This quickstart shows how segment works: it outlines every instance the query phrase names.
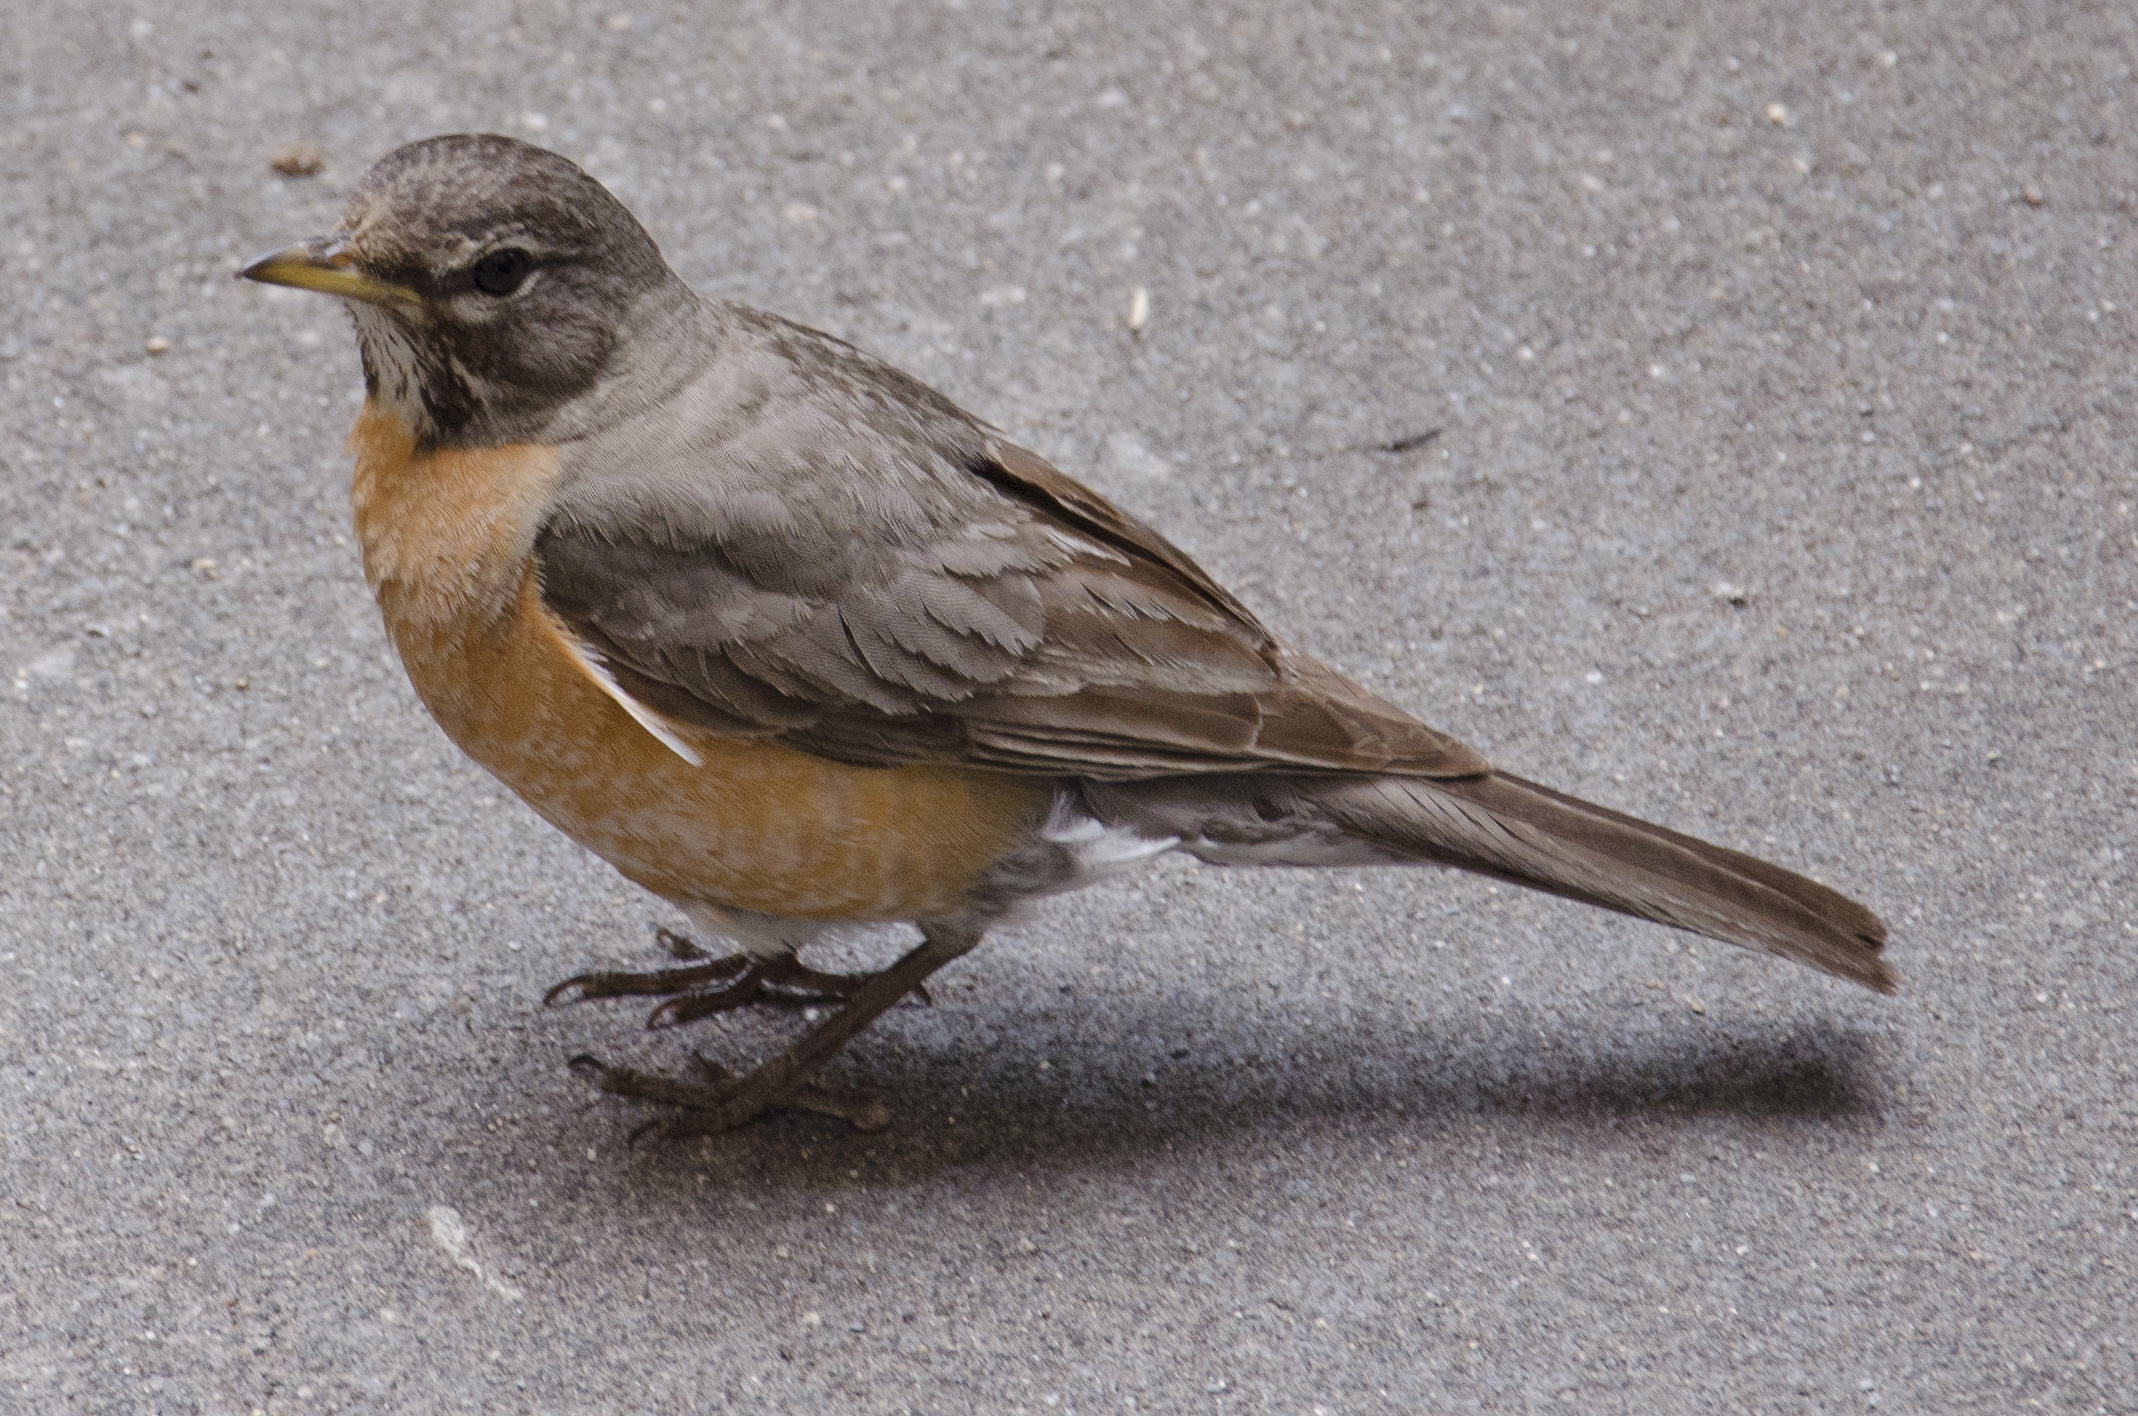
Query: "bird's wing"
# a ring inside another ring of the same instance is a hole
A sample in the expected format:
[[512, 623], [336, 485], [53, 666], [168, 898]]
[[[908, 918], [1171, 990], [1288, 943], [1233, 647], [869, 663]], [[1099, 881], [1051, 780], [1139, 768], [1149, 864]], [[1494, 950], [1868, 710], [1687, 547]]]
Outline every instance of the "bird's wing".
[[1029, 451], [1002, 439], [923, 386], [822, 334], [733, 310], [716, 356], [643, 427], [589, 437], [568, 447], [566, 477], [536, 545], [546, 603], [630, 697], [663, 716], [719, 733], [778, 739], [819, 755], [870, 765], [934, 762], [1111, 779], [1274, 768], [1460, 776], [1487, 770], [1484, 759], [1314, 660], [1290, 653], [1183, 551]]

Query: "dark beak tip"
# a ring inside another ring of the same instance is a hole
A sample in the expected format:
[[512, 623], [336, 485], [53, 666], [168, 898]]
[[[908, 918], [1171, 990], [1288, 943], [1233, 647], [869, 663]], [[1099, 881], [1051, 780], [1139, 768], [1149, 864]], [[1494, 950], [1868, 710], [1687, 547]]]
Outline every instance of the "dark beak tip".
[[285, 247], [260, 255], [236, 271], [233, 278], [248, 280], [261, 280], [263, 271], [278, 260], [287, 256], [289, 249]]

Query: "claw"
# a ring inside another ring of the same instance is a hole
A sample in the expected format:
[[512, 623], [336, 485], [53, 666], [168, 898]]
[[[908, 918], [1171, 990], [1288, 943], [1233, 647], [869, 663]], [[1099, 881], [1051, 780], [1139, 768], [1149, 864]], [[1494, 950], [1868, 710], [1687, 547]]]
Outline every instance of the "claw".
[[621, 996], [680, 993], [706, 985], [726, 982], [747, 973], [753, 962], [746, 956], [738, 955], [688, 967], [644, 972], [591, 972], [573, 976], [552, 987], [544, 996], [544, 1006], [552, 1005], [565, 991], [575, 987], [582, 991], [574, 1002]]
[[709, 959], [711, 955], [692, 940], [664, 927], [657, 927], [656, 939], [676, 960], [693, 961]]
[[742, 1008], [763, 999], [762, 980], [753, 971], [745, 969], [740, 979], [724, 988], [709, 991], [684, 993], [667, 999], [651, 1010], [646, 1021], [648, 1031], [678, 1026], [721, 1012]]

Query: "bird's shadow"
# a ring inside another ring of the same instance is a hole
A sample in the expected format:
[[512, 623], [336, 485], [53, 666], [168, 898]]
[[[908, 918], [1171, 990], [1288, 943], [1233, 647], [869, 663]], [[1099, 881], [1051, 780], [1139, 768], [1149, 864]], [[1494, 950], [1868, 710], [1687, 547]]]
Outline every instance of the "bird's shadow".
[[[1319, 1124], [1432, 1134], [1460, 1125], [1510, 1124], [1616, 1136], [1634, 1124], [1648, 1130], [1733, 1121], [1768, 1131], [1803, 1125], [1856, 1128], [1878, 1124], [1887, 1094], [1877, 1035], [1840, 1021], [1674, 1032], [1637, 1013], [1560, 1012], [1541, 1030], [1537, 1019], [1503, 1013], [1490, 1020], [1401, 1019], [1294, 1006], [1227, 1035], [1236, 1014], [1190, 1016], [1156, 1001], [1140, 1009], [1116, 998], [1101, 1029], [1068, 1027], [1056, 1010], [1011, 1006], [989, 1009], [981, 1029], [972, 1009], [898, 1009], [827, 1072], [827, 1083], [879, 1094], [892, 1109], [889, 1129], [865, 1135], [829, 1118], [782, 1112], [730, 1136], [640, 1144], [652, 1170], [698, 1171], [709, 1154], [749, 1155], [752, 1185], [786, 1173], [797, 1179], [865, 1155], [909, 1178], [943, 1170], [1046, 1162], [1125, 1166], [1180, 1147], [1222, 1146], [1237, 1136]], [[652, 1113], [620, 1102], [584, 1112], [589, 1126], [631, 1127]], [[1200, 1040], [1172, 1047], [1156, 1039], [1181, 1037], [1192, 1028]]]

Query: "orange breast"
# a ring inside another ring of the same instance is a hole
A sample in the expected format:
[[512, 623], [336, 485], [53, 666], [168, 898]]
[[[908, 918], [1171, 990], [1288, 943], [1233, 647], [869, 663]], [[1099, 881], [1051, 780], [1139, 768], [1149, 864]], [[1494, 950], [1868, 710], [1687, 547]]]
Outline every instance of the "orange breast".
[[1044, 784], [1007, 775], [947, 767], [868, 769], [837, 764], [787, 747], [677, 729], [704, 762], [694, 766], [646, 731], [597, 685], [568, 647], [563, 628], [542, 604], [531, 558], [533, 537], [558, 469], [553, 451], [534, 447], [422, 453], [392, 413], [368, 404], [350, 439], [357, 463], [352, 499], [367, 569], [391, 635], [420, 697], [452, 739], [551, 822], [641, 884], [668, 898], [806, 919], [895, 920], [943, 915], [962, 906], [979, 876], [1044, 816], [1049, 792]]

